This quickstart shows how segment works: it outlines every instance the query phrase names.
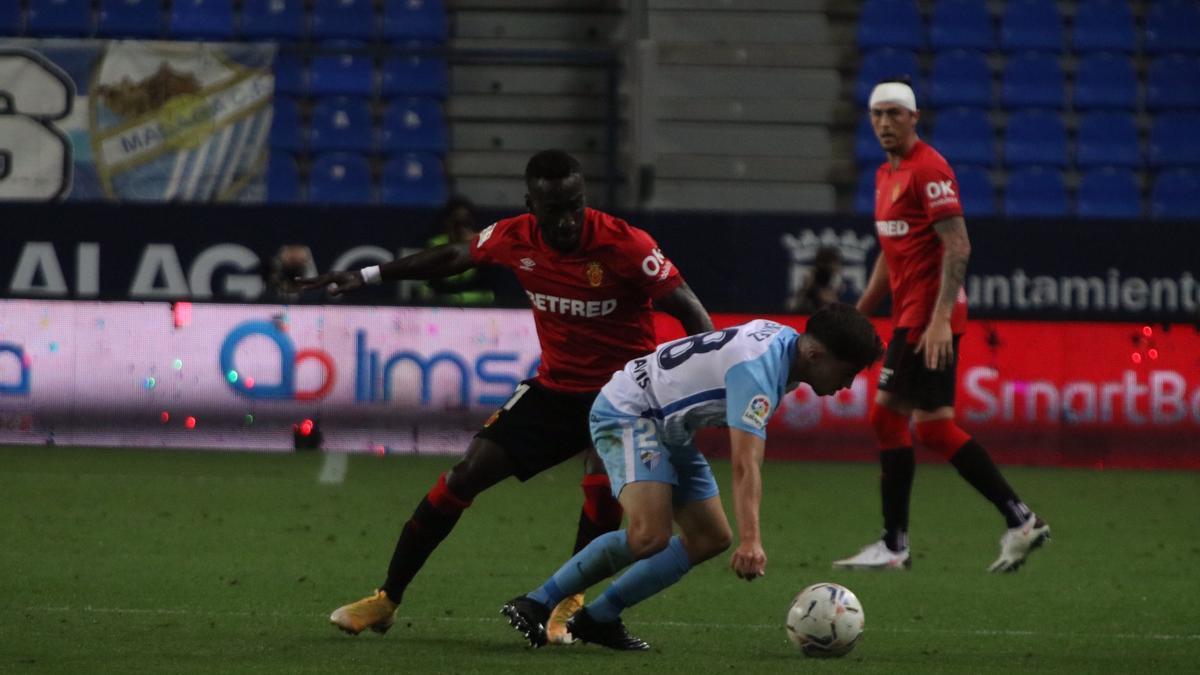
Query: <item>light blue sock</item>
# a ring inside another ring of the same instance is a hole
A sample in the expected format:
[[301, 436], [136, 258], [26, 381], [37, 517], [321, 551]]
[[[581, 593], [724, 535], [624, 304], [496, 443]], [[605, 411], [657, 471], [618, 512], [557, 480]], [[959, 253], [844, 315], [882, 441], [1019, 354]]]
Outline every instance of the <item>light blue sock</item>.
[[627, 535], [625, 529], [604, 534], [594, 539], [565, 564], [540, 588], [528, 594], [530, 598], [552, 609], [564, 598], [581, 592], [598, 582], [618, 572], [633, 561], [627, 543]]
[[661, 591], [679, 581], [691, 568], [690, 560], [679, 536], [673, 536], [666, 548], [658, 553], [635, 564], [599, 597], [587, 606], [588, 614], [598, 622], [609, 622], [617, 620], [623, 610]]

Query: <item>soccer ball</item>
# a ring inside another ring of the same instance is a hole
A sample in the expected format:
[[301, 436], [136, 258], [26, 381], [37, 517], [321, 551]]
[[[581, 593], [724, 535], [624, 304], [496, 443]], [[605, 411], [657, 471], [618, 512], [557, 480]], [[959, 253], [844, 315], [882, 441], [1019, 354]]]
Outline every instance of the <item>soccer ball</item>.
[[845, 655], [853, 649], [864, 629], [864, 611], [856, 596], [849, 589], [834, 583], [817, 583], [806, 588], [797, 595], [788, 611], [786, 625], [788, 637], [808, 657], [836, 657]]

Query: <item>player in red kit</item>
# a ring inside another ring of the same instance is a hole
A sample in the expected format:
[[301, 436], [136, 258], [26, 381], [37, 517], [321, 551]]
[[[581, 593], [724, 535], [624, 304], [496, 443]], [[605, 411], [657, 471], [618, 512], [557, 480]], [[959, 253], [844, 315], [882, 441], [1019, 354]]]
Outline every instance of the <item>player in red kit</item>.
[[836, 568], [871, 569], [904, 569], [911, 565], [908, 537], [909, 502], [915, 467], [910, 421], [914, 424], [916, 439], [948, 460], [966, 481], [997, 507], [1009, 527], [1001, 539], [1001, 554], [988, 570], [995, 572], [1016, 571], [1031, 551], [1049, 539], [1049, 527], [1020, 500], [982, 446], [956, 424], [954, 404], [959, 339], [965, 328], [967, 308], [963, 289], [970, 247], [954, 173], [944, 158], [931, 146], [920, 140], [915, 130], [919, 115], [912, 88], [903, 81], [886, 81], [874, 88], [868, 105], [873, 129], [888, 159], [876, 171], [875, 224], [882, 250], [857, 308], [865, 314], [872, 312], [891, 291], [893, 332], [880, 373], [876, 398], [869, 419], [880, 448], [883, 536], [853, 556], [833, 562]]
[[[480, 264], [500, 264], [512, 270], [530, 298], [542, 354], [537, 376], [520, 384], [506, 403], [487, 421], [467, 448], [465, 456], [438, 480], [403, 527], [389, 566], [386, 581], [375, 594], [334, 610], [329, 620], [337, 627], [354, 635], [368, 628], [381, 633], [390, 628], [406, 587], [478, 494], [512, 475], [523, 481], [586, 450], [583, 505], [574, 550], [579, 551], [595, 537], [619, 528], [622, 514], [601, 463], [591, 448], [588, 414], [599, 389], [629, 360], [656, 349], [652, 309], [656, 307], [678, 318], [689, 334], [712, 330], [711, 320], [676, 268], [648, 234], [611, 215], [586, 207], [582, 172], [578, 161], [563, 151], [551, 150], [534, 154], [525, 169], [528, 213], [494, 223], [466, 243], [443, 245], [378, 266], [345, 272], [333, 272], [297, 282], [304, 288], [326, 288], [339, 293], [386, 280], [438, 278], [453, 275]], [[582, 605], [581, 595], [560, 603], [547, 628], [559, 643], [569, 641], [564, 622]]]

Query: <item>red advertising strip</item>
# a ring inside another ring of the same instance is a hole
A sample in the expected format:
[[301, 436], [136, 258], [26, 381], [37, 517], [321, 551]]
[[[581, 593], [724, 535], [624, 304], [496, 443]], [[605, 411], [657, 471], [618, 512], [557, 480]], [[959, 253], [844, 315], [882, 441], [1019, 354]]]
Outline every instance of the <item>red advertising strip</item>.
[[[961, 340], [956, 407], [959, 424], [1003, 463], [1111, 468], [1200, 468], [1200, 332], [1192, 325], [1171, 326], [1119, 323], [972, 322]], [[768, 428], [768, 457], [839, 461], [876, 459], [876, 447], [867, 422], [879, 366], [857, 378], [853, 389], [820, 400], [805, 386], [789, 395]], [[706, 433], [697, 444], [719, 455], [726, 451], [725, 433]], [[718, 328], [760, 317], [723, 313], [712, 318]], [[659, 320], [660, 339], [666, 340], [682, 334], [669, 318]], [[767, 317], [802, 330], [805, 317], [785, 315]], [[886, 343], [891, 334], [890, 322], [881, 319], [875, 323]], [[927, 461], [942, 461], [939, 457], [918, 447], [918, 456]]]

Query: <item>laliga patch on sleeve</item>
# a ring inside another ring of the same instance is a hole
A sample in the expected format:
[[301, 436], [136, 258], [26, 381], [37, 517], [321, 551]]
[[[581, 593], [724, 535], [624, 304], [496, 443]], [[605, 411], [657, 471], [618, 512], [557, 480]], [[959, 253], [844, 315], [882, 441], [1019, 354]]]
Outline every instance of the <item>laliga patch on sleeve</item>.
[[743, 421], [758, 429], [764, 429], [771, 413], [771, 405], [770, 400], [765, 394], [760, 394], [753, 397], [750, 401], [742, 417]]
[[494, 222], [493, 224], [484, 229], [479, 233], [477, 243], [477, 248], [480, 248], [491, 236], [496, 225]]

